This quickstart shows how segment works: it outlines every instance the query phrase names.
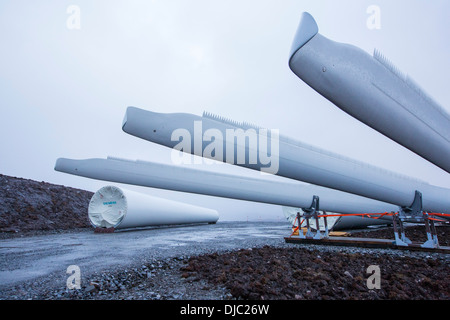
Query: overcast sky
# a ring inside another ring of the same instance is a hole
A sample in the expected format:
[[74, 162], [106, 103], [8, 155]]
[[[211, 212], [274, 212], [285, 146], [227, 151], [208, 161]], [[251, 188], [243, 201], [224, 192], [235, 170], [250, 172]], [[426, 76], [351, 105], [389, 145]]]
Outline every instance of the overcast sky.
[[[109, 183], [69, 175], [54, 171], [55, 160], [60, 157], [79, 159], [113, 156], [170, 163], [170, 149], [150, 143], [124, 133], [120, 128], [127, 105], [159, 112], [186, 112], [200, 115], [204, 111], [269, 128], [313, 145], [438, 185], [450, 188], [450, 175], [346, 114], [301, 81], [288, 67], [288, 57], [292, 41], [302, 12], [307, 11], [316, 19], [320, 33], [330, 39], [355, 45], [370, 53], [376, 48], [424, 88], [445, 109], [450, 113], [450, 22], [448, 18], [449, 0], [402, 0], [392, 1], [370, 0], [323, 1], [227, 0], [83, 1], [79, 0], [15, 1], [1, 0], [0, 5], [0, 153], [0, 173], [13, 176], [48, 182], [94, 191]], [[280, 206], [274, 206], [152, 189], [127, 187], [142, 192], [218, 209], [222, 220], [239, 219], [283, 219]], [[366, 22], [372, 15], [366, 11], [373, 4], [380, 9], [380, 29], [369, 29]], [[246, 169], [220, 166], [217, 170], [243, 173]]]

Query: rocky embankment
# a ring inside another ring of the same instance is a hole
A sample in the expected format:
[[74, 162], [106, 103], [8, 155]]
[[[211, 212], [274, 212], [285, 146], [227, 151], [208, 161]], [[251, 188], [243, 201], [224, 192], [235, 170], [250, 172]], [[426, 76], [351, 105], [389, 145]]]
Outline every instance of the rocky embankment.
[[[212, 284], [226, 287], [234, 298], [240, 299], [263, 300], [294, 299], [305, 300], [376, 300], [380, 299], [419, 300], [449, 300], [450, 294], [449, 263], [434, 259], [384, 254], [377, 252], [370, 254], [360, 252], [356, 249], [354, 253], [326, 252], [296, 248], [280, 248], [264, 247], [256, 249], [244, 249], [233, 253], [204, 255], [189, 260], [187, 266], [183, 267], [183, 277], [206, 279]], [[369, 266], [378, 266], [380, 275], [379, 288], [371, 287], [374, 282], [369, 278], [373, 271], [367, 272]]]
[[91, 192], [45, 182], [40, 182], [28, 179], [12, 177], [0, 174], [0, 232], [7, 233], [25, 233], [33, 231], [52, 230], [65, 230], [77, 228], [84, 228], [90, 226], [87, 214], [88, 205], [93, 193]]

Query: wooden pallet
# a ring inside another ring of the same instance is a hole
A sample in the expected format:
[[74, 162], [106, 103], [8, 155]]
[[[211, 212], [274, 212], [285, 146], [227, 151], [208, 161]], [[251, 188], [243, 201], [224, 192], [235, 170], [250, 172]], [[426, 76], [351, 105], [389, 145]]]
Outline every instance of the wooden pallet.
[[438, 248], [425, 248], [420, 246], [420, 243], [413, 243], [407, 246], [400, 246], [396, 245], [394, 240], [384, 239], [367, 238], [345, 237], [337, 237], [331, 236], [327, 238], [319, 239], [315, 239], [309, 238], [303, 239], [296, 236], [284, 237], [286, 243], [303, 244], [331, 245], [338, 246], [354, 246], [358, 247], [379, 248], [385, 248], [405, 250], [412, 250], [428, 252], [450, 253], [450, 247], [446, 246], [441, 246]]

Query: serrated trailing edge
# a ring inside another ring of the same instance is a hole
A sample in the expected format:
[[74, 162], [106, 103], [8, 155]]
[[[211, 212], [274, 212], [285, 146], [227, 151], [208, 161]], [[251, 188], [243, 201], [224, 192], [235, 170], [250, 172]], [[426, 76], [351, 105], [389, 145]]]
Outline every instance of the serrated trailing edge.
[[415, 81], [405, 73], [403, 72], [397, 67], [385, 56], [378, 50], [374, 49], [373, 57], [385, 67], [401, 80], [411, 89], [438, 111], [442, 116], [446, 118], [450, 121], [450, 114], [440, 105]]
[[[379, 171], [381, 173], [390, 175], [416, 182], [427, 184], [429, 184], [422, 180], [405, 175], [382, 168], [360, 161], [354, 159], [349, 157], [316, 147], [284, 135], [280, 134], [279, 137], [280, 141], [298, 147], [310, 150], [317, 153], [336, 159], [345, 161], [350, 162], [356, 165], [364, 167], [370, 169]], [[202, 117], [223, 123], [235, 127], [245, 129], [253, 129], [257, 130], [264, 129], [270, 131], [269, 129], [260, 127], [255, 125], [244, 122], [240, 122], [227, 118], [213, 114], [208, 112], [204, 112]]]
[[205, 111], [202, 116], [205, 118], [211, 119], [212, 120], [221, 122], [225, 124], [228, 124], [232, 126], [239, 127], [243, 129], [253, 129], [258, 130], [263, 128], [247, 122], [240, 122], [224, 117], [213, 114]]
[[404, 73], [398, 68], [387, 58], [377, 49], [374, 49], [373, 57], [399, 78], [404, 81], [406, 82], [407, 77], [408, 76]]

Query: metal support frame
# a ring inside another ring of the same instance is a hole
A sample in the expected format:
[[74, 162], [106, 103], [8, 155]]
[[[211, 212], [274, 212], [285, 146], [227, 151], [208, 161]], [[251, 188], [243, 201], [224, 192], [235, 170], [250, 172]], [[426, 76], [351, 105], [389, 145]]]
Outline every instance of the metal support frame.
[[401, 246], [407, 246], [412, 243], [411, 240], [410, 240], [406, 237], [404, 229], [403, 221], [404, 220], [399, 217], [399, 214], [397, 214], [393, 216], [393, 224], [395, 241], [396, 245]]
[[427, 235], [427, 241], [421, 245], [421, 247], [428, 248], [439, 248], [439, 244], [435, 227], [433, 220], [429, 219], [428, 213], [422, 211], [422, 193], [416, 190], [414, 199], [412, 205], [408, 207], [401, 207], [398, 214], [393, 216], [393, 223], [395, 240], [395, 244], [399, 246], [407, 246], [412, 244], [412, 241], [406, 237], [403, 223], [406, 220], [417, 222], [424, 222]]
[[[434, 221], [428, 218], [428, 213], [424, 213], [424, 217], [426, 230], [427, 236], [427, 241], [421, 245], [422, 247], [431, 248], [439, 248], [439, 243], [435, 226]], [[431, 224], [431, 229], [430, 227]]]
[[[434, 221], [428, 217], [428, 213], [422, 210], [422, 195], [420, 191], [415, 191], [415, 196], [412, 205], [407, 207], [401, 207], [398, 213], [393, 215], [393, 224], [395, 240], [393, 243], [398, 246], [408, 247], [418, 247], [436, 249], [440, 249]], [[302, 208], [303, 213], [297, 212], [297, 216], [299, 235], [299, 239], [320, 240], [325, 238], [329, 238], [329, 232], [327, 222], [326, 212], [323, 214], [325, 231], [323, 234], [320, 230], [319, 221], [320, 216], [319, 207], [319, 196], [313, 196], [312, 202], [310, 208]], [[427, 241], [419, 245], [417, 243], [413, 244], [411, 240], [406, 237], [404, 225], [404, 221], [420, 222], [424, 222], [427, 235]], [[306, 220], [307, 231], [304, 235], [301, 229], [302, 219]], [[312, 232], [310, 219], [314, 217], [316, 224], [316, 232]]]
[[[299, 233], [299, 237], [303, 239], [315, 239], [319, 240], [323, 238], [328, 238], [328, 234], [329, 234], [326, 217], [324, 217], [325, 231], [324, 235], [321, 233], [319, 225], [319, 197], [314, 195], [312, 201], [310, 208], [302, 208], [303, 212], [303, 216], [298, 213]], [[302, 218], [306, 219], [307, 231], [304, 236], [301, 230], [301, 225], [300, 220]], [[311, 231], [310, 218], [314, 218], [316, 223], [316, 231], [315, 233]]]

